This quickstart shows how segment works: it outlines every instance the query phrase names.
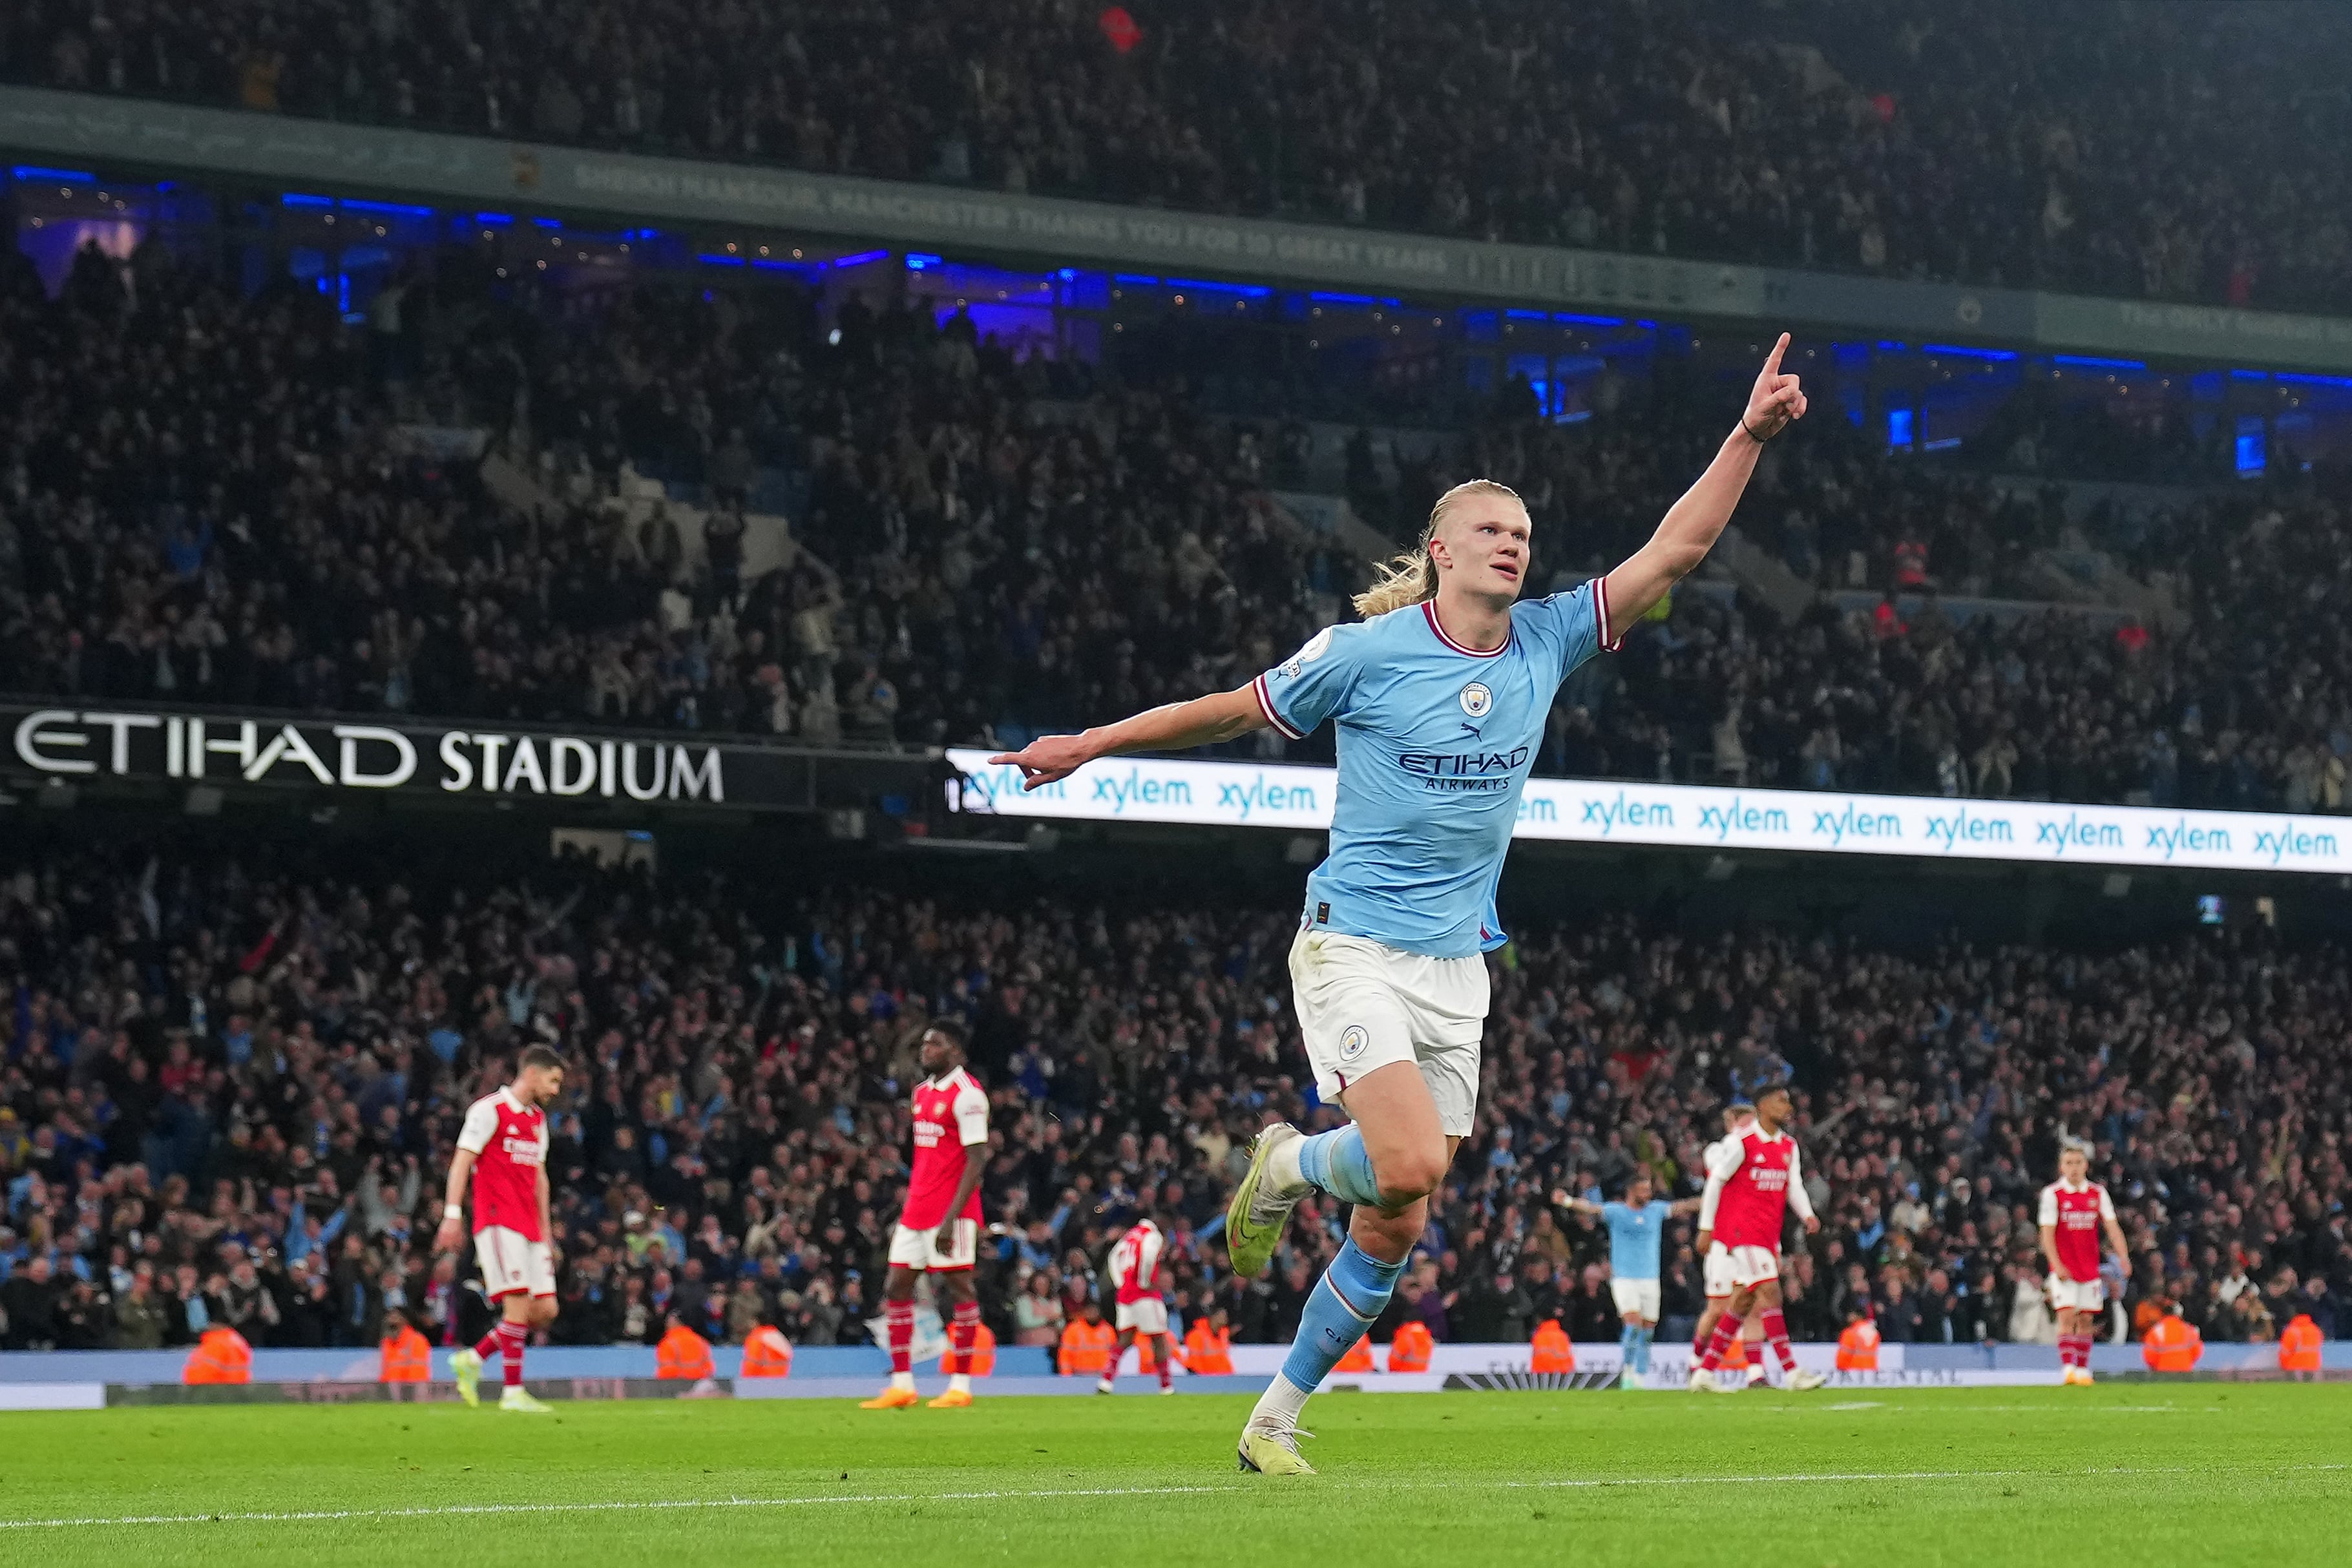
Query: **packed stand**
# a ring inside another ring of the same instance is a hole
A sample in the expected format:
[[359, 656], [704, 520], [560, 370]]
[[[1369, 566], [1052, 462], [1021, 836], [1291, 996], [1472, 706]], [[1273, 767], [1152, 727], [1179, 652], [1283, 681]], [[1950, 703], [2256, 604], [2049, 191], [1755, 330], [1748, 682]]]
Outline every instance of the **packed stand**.
[[2335, 214], [2347, 206], [2346, 109], [2336, 80], [2347, 39], [2340, 9], [2318, 4], [2046, 6], [2000, 0], [1956, 15], [1924, 4], [1833, 0], [1763, 11], [1694, 2], [1560, 6], [1509, 0], [1466, 6], [1219, 4], [1180, 6], [911, 0], [887, 5], [631, 6], [556, 0], [522, 16], [501, 5], [385, 0], [315, 26], [267, 0], [194, 7], [87, 8], [45, 0], [0, 21], [0, 71], [16, 81], [500, 137], [1441, 234], [2130, 296], [2328, 309], [2342, 299], [2352, 244]]
[[[1003, 743], [1241, 683], [1337, 617], [1364, 567], [1271, 503], [1266, 486], [1295, 481], [1296, 423], [1213, 419], [1178, 389], [1098, 383], [1082, 365], [1013, 361], [961, 318], [848, 303], [824, 327], [800, 291], [631, 288], [578, 298], [497, 285], [480, 261], [449, 252], [402, 278], [399, 328], [343, 328], [323, 296], [283, 285], [247, 299], [181, 271], [152, 245], [120, 270], [90, 250], [51, 301], [19, 256], [0, 286], [0, 690], [34, 695], [681, 728], [834, 742]], [[2057, 500], [1888, 455], [1843, 422], [1821, 420], [1767, 455], [1741, 510], [1741, 528], [1814, 590], [1897, 591], [1872, 610], [1841, 612], [1826, 595], [1791, 625], [1758, 602], [1694, 583], [1619, 656], [1582, 669], [1557, 706], [1540, 768], [1558, 774], [2168, 805], [2341, 810], [2352, 733], [2342, 629], [2326, 611], [2347, 559], [2339, 470], [2190, 502], [2143, 528], [2129, 564], [2178, 583], [2185, 614], [2158, 626], [2070, 611], [1954, 615], [1940, 601], [2015, 591], [2039, 548], [2069, 533]], [[1720, 437], [1706, 392], [1665, 362], [1647, 383], [1620, 387], [1609, 416], [1563, 427], [1496, 404], [1461, 434], [1377, 463], [1369, 434], [1350, 444], [1343, 486], [1363, 516], [1404, 537], [1449, 483], [1480, 474], [1523, 494], [1537, 527], [1538, 580], [1567, 588], [1634, 549]], [[477, 425], [545, 483], [529, 509], [497, 498], [474, 464], [403, 454], [402, 421]], [[775, 473], [796, 476], [793, 554], [757, 573], [743, 566], [751, 486]], [[693, 557], [666, 502], [631, 513], [614, 496], [627, 471], [676, 476], [709, 501]], [[1321, 758], [1265, 732], [1235, 747], [1243, 756]]]
[[[1247, 678], [1336, 614], [1350, 570], [1265, 502], [1254, 453], [1170, 396], [1045, 385], [960, 321], [940, 329], [916, 310], [844, 308], [823, 337], [796, 289], [739, 299], [652, 288], [571, 315], [562, 300], [510, 297], [459, 256], [396, 286], [407, 297], [396, 329], [345, 330], [324, 297], [285, 284], [248, 299], [181, 272], [152, 245], [121, 270], [87, 249], [57, 301], [13, 252], [0, 290], [0, 691], [707, 729], [833, 742], [984, 740], [1009, 714], [1048, 726]], [[552, 493], [529, 508], [499, 501], [472, 464], [403, 455], [398, 421], [480, 423], [548, 474]], [[754, 577], [741, 570], [749, 484], [769, 464], [806, 476], [799, 554]], [[687, 475], [713, 499], [694, 559], [665, 506], [632, 515], [612, 498], [625, 465]], [[719, 424], [713, 407], [751, 411], [742, 426]]]
[[[1183, 1320], [1222, 1312], [1239, 1341], [1285, 1340], [1345, 1218], [1328, 1199], [1308, 1199], [1267, 1279], [1225, 1275], [1214, 1233], [1251, 1134], [1272, 1115], [1315, 1123], [1282, 975], [1296, 917], [1287, 910], [898, 897], [866, 888], [786, 894], [698, 873], [661, 882], [564, 863], [525, 876], [345, 876], [214, 856], [147, 860], [81, 852], [21, 857], [0, 885], [1, 1346], [156, 1348], [226, 1322], [259, 1346], [371, 1345], [394, 1307], [443, 1343], [466, 1343], [483, 1324], [465, 1260], [430, 1255], [442, 1178], [464, 1109], [540, 1041], [571, 1062], [550, 1164], [560, 1265], [559, 1343], [652, 1343], [672, 1315], [722, 1343], [772, 1321], [799, 1345], [865, 1343], [906, 1167], [914, 1043], [927, 1017], [961, 1015], [992, 1104], [981, 1299], [1002, 1343], [1048, 1345], [1099, 1291], [1102, 1254], [1131, 1217], [1154, 1203], [1172, 1218], [1173, 1311]], [[1603, 1234], [1549, 1207], [1552, 1189], [1614, 1195], [1639, 1167], [1669, 1197], [1694, 1194], [1726, 1091], [1793, 1065], [1810, 1184], [1825, 1222], [1784, 1273], [1798, 1337], [1831, 1339], [1860, 1307], [1895, 1341], [2047, 1340], [2032, 1206], [2064, 1134], [2093, 1139], [2135, 1256], [2117, 1324], [2178, 1299], [2210, 1340], [2261, 1340], [2299, 1311], [2333, 1333], [2351, 1277], [2343, 1067], [2331, 1030], [2348, 1004], [2343, 952], [2281, 946], [2263, 930], [2097, 956], [1951, 946], [1920, 958], [1769, 931], [1697, 938], [1607, 917], [1587, 925], [1527, 929], [1496, 957], [1479, 1126], [1463, 1146], [1391, 1320], [1418, 1314], [1440, 1341], [1522, 1341], [1548, 1316], [1581, 1340], [1615, 1338]], [[1665, 1314], [1686, 1319], [1700, 1306], [1686, 1222], [1666, 1251]]]

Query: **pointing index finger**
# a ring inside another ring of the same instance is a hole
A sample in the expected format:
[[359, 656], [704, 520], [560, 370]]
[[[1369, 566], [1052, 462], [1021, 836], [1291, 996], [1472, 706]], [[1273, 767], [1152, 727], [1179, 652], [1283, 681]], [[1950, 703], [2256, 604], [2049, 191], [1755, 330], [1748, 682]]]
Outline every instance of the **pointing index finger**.
[[1790, 335], [1785, 331], [1779, 336], [1763, 367], [1763, 373], [1767, 378], [1777, 374], [1784, 353], [1790, 341]]

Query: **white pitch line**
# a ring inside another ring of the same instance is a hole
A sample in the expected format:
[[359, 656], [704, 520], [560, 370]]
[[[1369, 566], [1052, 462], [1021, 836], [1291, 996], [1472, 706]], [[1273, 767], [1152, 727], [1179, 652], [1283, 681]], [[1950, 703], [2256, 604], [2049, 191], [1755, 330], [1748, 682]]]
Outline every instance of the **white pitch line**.
[[[730, 1498], [530, 1503], [460, 1504], [402, 1508], [66, 1517], [0, 1521], [0, 1530], [200, 1525], [216, 1523], [284, 1523], [725, 1509], [776, 1509], [961, 1501], [1038, 1500], [1068, 1498], [1138, 1498], [1234, 1494], [1255, 1489], [1248, 1485], [1228, 1485], [842, 1494], [782, 1498]], [[2092, 1467], [2078, 1470], [2024, 1469], [1796, 1473], [1565, 1479], [1529, 1480], [1344, 1481], [1322, 1490], [1584, 1490], [1718, 1485], [1878, 1483], [2094, 1475], [2108, 1477], [2203, 1473], [2209, 1467]], [[2337, 1463], [2253, 1468], [2288, 1472], [2340, 1471], [2352, 1467]]]

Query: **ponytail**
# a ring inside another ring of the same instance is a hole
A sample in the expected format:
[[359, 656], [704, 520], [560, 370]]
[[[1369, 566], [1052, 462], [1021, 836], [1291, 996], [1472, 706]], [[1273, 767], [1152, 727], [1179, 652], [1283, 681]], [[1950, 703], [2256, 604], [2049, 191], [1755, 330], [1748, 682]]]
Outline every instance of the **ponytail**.
[[1474, 479], [1456, 486], [1444, 494], [1434, 505], [1414, 549], [1396, 556], [1388, 563], [1374, 563], [1375, 581], [1352, 600], [1359, 617], [1366, 620], [1434, 598], [1439, 586], [1438, 574], [1430, 552], [1431, 541], [1455, 501], [1475, 495], [1495, 495], [1519, 504], [1519, 497], [1508, 487], [1490, 479]]

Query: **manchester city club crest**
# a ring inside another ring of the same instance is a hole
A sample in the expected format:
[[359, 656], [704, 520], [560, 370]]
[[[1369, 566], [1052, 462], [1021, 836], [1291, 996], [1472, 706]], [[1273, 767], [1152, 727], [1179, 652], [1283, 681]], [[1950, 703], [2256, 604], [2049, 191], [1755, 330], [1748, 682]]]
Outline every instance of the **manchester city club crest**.
[[1363, 1052], [1369, 1043], [1369, 1032], [1363, 1026], [1349, 1026], [1343, 1031], [1340, 1041], [1340, 1055], [1343, 1061], [1353, 1061]]
[[1482, 683], [1473, 682], [1463, 688], [1459, 695], [1459, 703], [1463, 711], [1473, 719], [1481, 719], [1491, 710], [1493, 700], [1492, 692]]

